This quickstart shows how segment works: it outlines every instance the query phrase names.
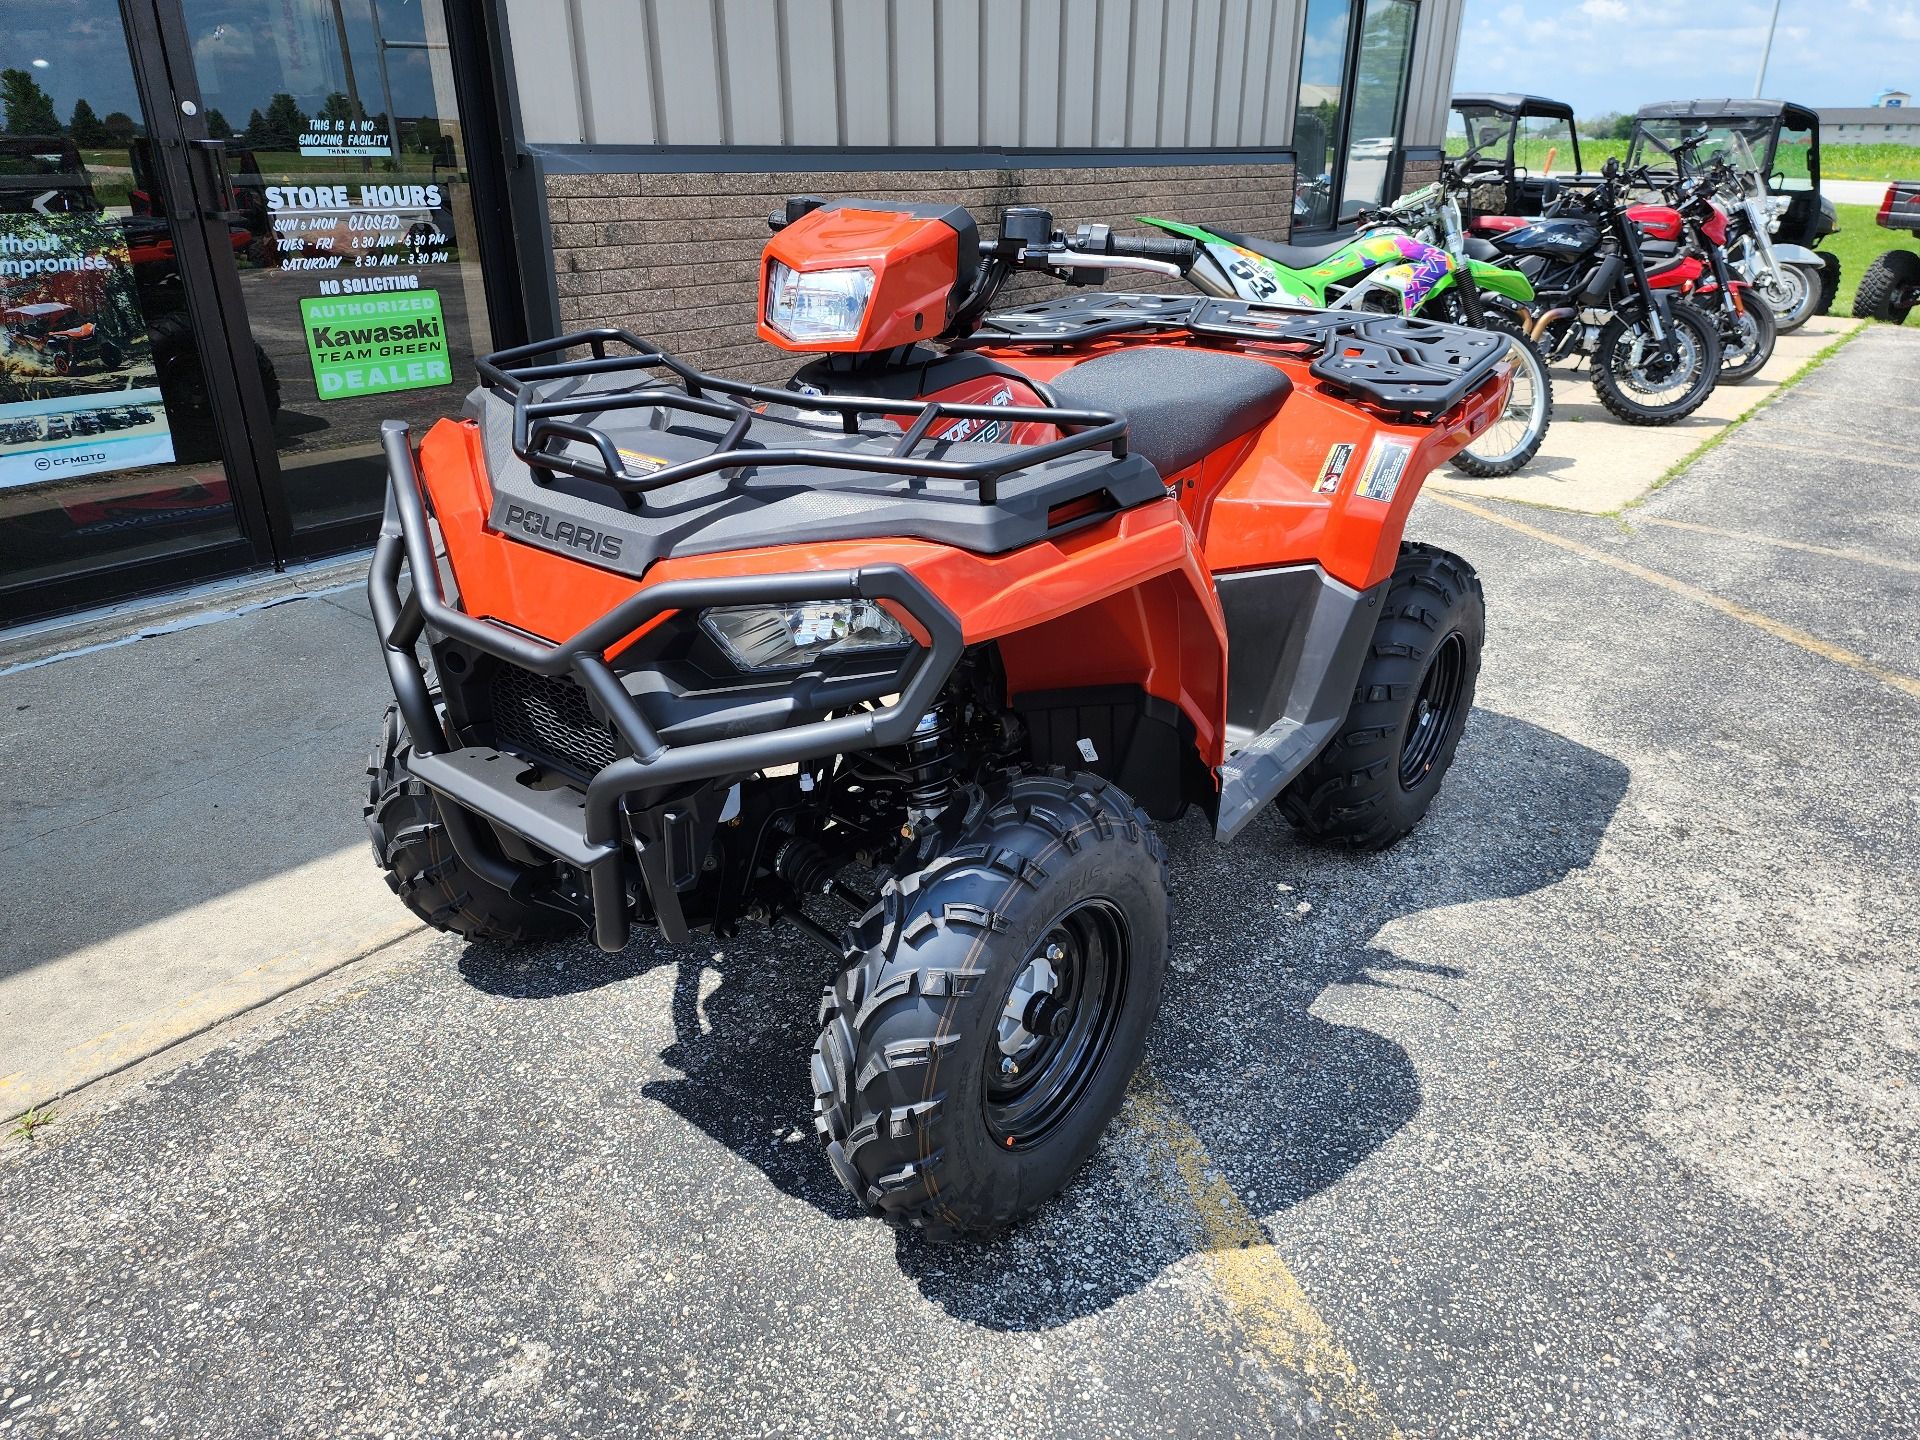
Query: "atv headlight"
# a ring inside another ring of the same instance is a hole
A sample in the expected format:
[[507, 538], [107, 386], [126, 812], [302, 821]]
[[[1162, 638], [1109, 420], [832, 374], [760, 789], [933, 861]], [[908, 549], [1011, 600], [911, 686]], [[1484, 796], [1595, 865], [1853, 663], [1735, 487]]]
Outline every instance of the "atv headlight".
[[800, 342], [854, 339], [858, 334], [875, 285], [875, 273], [866, 266], [798, 272], [776, 260], [769, 264], [764, 314], [767, 324], [788, 338]]
[[802, 668], [821, 657], [904, 648], [913, 641], [896, 619], [870, 600], [840, 600], [714, 608], [701, 613], [700, 624], [737, 666], [747, 671]]

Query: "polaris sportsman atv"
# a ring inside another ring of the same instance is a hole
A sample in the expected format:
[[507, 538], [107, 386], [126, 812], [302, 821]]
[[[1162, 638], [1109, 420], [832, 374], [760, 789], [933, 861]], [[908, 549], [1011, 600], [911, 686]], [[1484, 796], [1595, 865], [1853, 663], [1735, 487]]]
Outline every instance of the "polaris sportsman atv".
[[1197, 806], [1227, 841], [1271, 803], [1312, 840], [1378, 849], [1406, 834], [1432, 802], [1470, 713], [1485, 624], [1479, 582], [1465, 560], [1401, 536], [1422, 479], [1502, 412], [1512, 366], [1503, 337], [1401, 316], [1301, 313], [1214, 298], [1081, 293], [988, 316], [993, 295], [1018, 270], [1089, 281], [1121, 268], [1176, 273], [1189, 242], [1056, 232], [1044, 211], [1014, 211], [987, 243], [964, 210], [888, 201], [793, 204], [762, 260], [760, 335], [788, 351], [816, 352], [795, 393], [705, 374], [634, 335], [605, 328], [489, 355], [461, 418], [436, 423], [414, 452], [405, 423], [382, 427], [391, 488], [368, 588], [396, 702], [373, 760], [367, 820], [390, 885], [421, 918], [460, 935], [508, 943], [585, 928], [610, 952], [646, 923], [672, 942], [785, 920], [837, 957], [810, 1066], [818, 1127], [838, 1179], [872, 1211], [937, 1236], [992, 1230], [1022, 1217], [1075, 1174], [1120, 1102], [1159, 1003], [1169, 940], [1166, 856], [1153, 825]]

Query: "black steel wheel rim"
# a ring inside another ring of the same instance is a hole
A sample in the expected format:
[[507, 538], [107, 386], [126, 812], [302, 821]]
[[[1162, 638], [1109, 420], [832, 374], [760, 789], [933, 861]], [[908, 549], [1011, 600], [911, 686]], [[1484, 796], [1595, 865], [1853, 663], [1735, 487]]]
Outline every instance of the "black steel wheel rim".
[[1400, 781], [1403, 789], [1417, 788], [1431, 770], [1454, 724], [1461, 701], [1466, 664], [1466, 644], [1459, 631], [1452, 631], [1438, 645], [1427, 666], [1409, 716], [1400, 759]]
[[1124, 1001], [1130, 959], [1128, 931], [1118, 907], [1103, 898], [1079, 900], [1050, 926], [1014, 976], [998, 1010], [988, 1048], [984, 1092], [984, 1116], [996, 1144], [1019, 1150], [1040, 1143], [1058, 1128], [1083, 1097], [1111, 1047]]

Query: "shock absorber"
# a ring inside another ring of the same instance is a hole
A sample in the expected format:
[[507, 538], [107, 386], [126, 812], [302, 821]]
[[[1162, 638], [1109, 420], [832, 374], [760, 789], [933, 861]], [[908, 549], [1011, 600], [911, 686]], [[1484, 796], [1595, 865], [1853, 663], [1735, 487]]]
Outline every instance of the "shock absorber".
[[902, 770], [908, 784], [907, 804], [909, 828], [917, 829], [923, 821], [937, 814], [950, 803], [957, 787], [958, 756], [952, 748], [954, 718], [951, 703], [942, 702], [927, 712], [918, 723], [907, 745], [907, 763]]

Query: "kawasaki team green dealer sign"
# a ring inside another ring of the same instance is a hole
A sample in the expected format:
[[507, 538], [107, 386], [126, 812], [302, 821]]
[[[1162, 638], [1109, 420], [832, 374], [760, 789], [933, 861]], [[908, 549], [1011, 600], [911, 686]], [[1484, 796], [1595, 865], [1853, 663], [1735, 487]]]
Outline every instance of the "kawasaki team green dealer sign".
[[432, 289], [383, 294], [301, 298], [301, 316], [320, 400], [334, 400], [449, 384], [453, 379], [439, 294]]

